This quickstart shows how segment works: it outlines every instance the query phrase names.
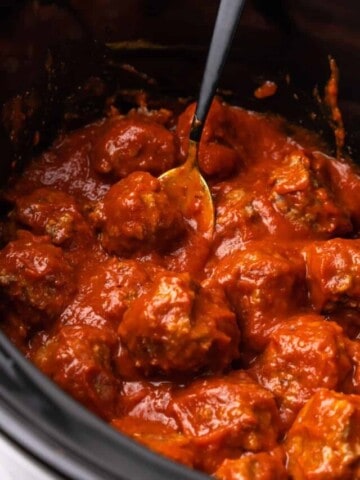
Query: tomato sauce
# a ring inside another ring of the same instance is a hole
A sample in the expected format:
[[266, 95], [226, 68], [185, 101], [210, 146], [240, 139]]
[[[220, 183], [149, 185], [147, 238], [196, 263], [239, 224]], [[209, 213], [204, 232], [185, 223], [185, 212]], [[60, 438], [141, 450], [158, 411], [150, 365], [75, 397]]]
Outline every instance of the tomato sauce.
[[31, 361], [68, 393], [121, 432], [165, 456], [223, 480], [323, 480], [360, 478], [360, 170], [347, 159], [330, 157], [320, 137], [274, 116], [264, 115], [229, 106], [217, 98], [212, 105], [199, 150], [199, 165], [212, 193], [215, 209], [215, 228], [212, 240], [204, 238], [182, 216], [157, 178], [160, 174], [185, 161], [194, 104], [178, 116], [167, 110], [135, 109], [126, 114], [116, 113], [93, 124], [59, 137], [48, 151], [33, 159], [20, 177], [11, 179], [1, 196], [12, 206], [1, 224], [0, 277], [1, 328]]

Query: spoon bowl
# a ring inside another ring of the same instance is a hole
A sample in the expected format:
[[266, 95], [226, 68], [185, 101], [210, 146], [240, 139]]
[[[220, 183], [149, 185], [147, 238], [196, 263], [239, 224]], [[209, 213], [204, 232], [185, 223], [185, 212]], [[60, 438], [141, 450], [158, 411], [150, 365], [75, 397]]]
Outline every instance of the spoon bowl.
[[211, 193], [206, 182], [200, 173], [197, 160], [198, 156], [199, 143], [190, 139], [187, 159], [185, 163], [162, 174], [159, 178], [162, 184], [171, 200], [178, 203], [184, 218], [193, 230], [200, 233], [206, 240], [210, 241], [212, 237], [214, 226], [214, 208]]

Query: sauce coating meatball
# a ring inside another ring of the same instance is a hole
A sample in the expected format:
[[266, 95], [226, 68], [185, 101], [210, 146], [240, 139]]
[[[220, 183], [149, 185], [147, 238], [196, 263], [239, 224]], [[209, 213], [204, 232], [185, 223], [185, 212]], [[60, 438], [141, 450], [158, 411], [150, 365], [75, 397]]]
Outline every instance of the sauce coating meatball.
[[216, 377], [196, 381], [174, 395], [172, 406], [181, 429], [197, 446], [207, 452], [203, 460], [203, 467], [208, 471], [212, 471], [217, 468], [222, 456], [227, 456], [226, 449], [233, 449], [232, 455], [237, 453], [238, 457], [243, 450], [254, 452], [272, 449], [276, 444], [278, 433], [278, 412], [274, 398], [270, 392], [264, 389], [243, 372], [233, 372], [232, 374], [222, 377]]
[[183, 232], [184, 226], [180, 212], [171, 203], [167, 195], [162, 189], [158, 180], [146, 172], [136, 172], [112, 186], [101, 202], [97, 206], [92, 216], [95, 223], [101, 231], [100, 236], [101, 243], [108, 252], [126, 256], [138, 250], [161, 249], [168, 247], [169, 242]]
[[173, 167], [176, 161], [177, 152], [175, 136], [162, 125], [137, 118], [116, 118], [107, 122], [100, 131], [101, 133], [95, 141], [91, 154], [92, 161], [95, 169], [101, 173], [113, 173], [117, 179], [125, 177], [131, 173], [137, 171], [146, 171], [156, 175], [160, 174]]
[[[264, 352], [253, 362], [250, 371], [256, 380], [267, 389], [273, 393], [279, 406], [282, 423], [282, 428], [286, 431], [292, 424], [298, 411], [319, 388], [338, 389], [352, 369], [351, 358], [347, 351], [346, 339], [340, 326], [333, 322], [326, 321], [323, 317], [315, 315], [305, 315], [296, 318], [287, 320], [278, 325], [270, 337], [270, 341]], [[307, 341], [311, 337], [311, 342]]]
[[53, 317], [61, 313], [73, 296], [76, 290], [75, 275], [72, 267], [68, 262], [61, 249], [51, 244], [46, 237], [36, 237], [25, 231], [20, 233], [18, 239], [10, 242], [0, 253], [0, 287], [6, 296], [13, 300], [27, 305], [36, 311], [41, 312], [48, 317]]
[[[214, 272], [210, 281], [223, 287], [231, 304], [237, 313], [239, 325], [246, 345], [255, 350], [262, 350], [268, 341], [271, 331], [282, 317], [290, 314], [306, 302], [305, 277], [305, 269], [303, 259], [297, 254], [278, 247], [269, 248], [265, 245], [254, 243], [245, 250], [234, 253], [224, 258], [218, 265]], [[277, 295], [273, 295], [276, 290]]]
[[267, 453], [267, 452], [245, 454], [236, 459], [226, 459], [215, 473], [215, 477], [221, 480], [287, 480], [288, 476], [286, 471], [284, 457], [279, 451]]
[[111, 331], [88, 326], [65, 326], [46, 340], [44, 344], [32, 352], [32, 360], [41, 370], [56, 381], [60, 386], [93, 411], [105, 418], [110, 419], [115, 415], [119, 385], [119, 380], [114, 376], [111, 365], [113, 352], [116, 347], [116, 339]]
[[360, 397], [353, 395], [347, 395], [328, 390], [322, 389], [311, 398], [301, 411], [290, 429], [285, 442], [285, 449], [288, 456], [288, 470], [291, 476], [295, 480], [350, 480], [358, 478], [360, 472], [358, 464], [360, 459]]
[[74, 242], [89, 242], [91, 239], [91, 231], [88, 224], [83, 217], [74, 198], [68, 194], [48, 188], [40, 188], [27, 195], [19, 197], [15, 200], [16, 206], [12, 214], [12, 219], [29, 228], [36, 235], [48, 235], [53, 243], [57, 245], [73, 246]]
[[192, 282], [188, 274], [176, 275], [169, 272], [157, 275], [149, 292], [135, 300], [126, 312], [119, 328], [119, 334], [122, 340], [135, 360], [135, 364], [145, 372], [159, 371], [167, 375], [177, 373], [193, 373], [205, 367], [220, 371], [229, 365], [232, 360], [238, 357], [238, 346], [240, 335], [235, 320], [235, 316], [229, 309], [221, 292], [216, 290], [210, 291], [200, 288]]
[[313, 243], [306, 247], [305, 252], [307, 267], [307, 275], [311, 297], [314, 307], [319, 311], [326, 311], [334, 309], [340, 303], [345, 304], [347, 306], [356, 308], [359, 304], [360, 288], [360, 240], [333, 239], [326, 242], [319, 242]]

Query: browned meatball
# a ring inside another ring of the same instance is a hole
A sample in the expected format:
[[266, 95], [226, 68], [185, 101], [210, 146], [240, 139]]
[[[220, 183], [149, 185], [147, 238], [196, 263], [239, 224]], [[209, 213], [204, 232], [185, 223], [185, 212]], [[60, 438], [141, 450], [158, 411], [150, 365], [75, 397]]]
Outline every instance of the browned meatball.
[[106, 121], [100, 130], [97, 138], [94, 142], [91, 157], [94, 167], [98, 172], [105, 173], [114, 173], [117, 178], [122, 178], [135, 171], [148, 171], [156, 176], [173, 167], [176, 160], [177, 150], [174, 135], [163, 126], [144, 118], [126, 118], [118, 117]]
[[349, 307], [355, 308], [360, 306], [360, 240], [334, 239], [324, 242], [316, 242], [311, 244], [304, 250], [306, 258], [307, 270], [307, 275], [312, 302], [315, 309], [319, 311], [329, 311], [334, 309], [337, 304], [344, 304]]
[[16, 206], [12, 216], [16, 221], [30, 228], [35, 235], [49, 235], [52, 242], [56, 245], [66, 245], [75, 241], [80, 242], [88, 242], [91, 237], [91, 232], [89, 227], [82, 216], [74, 198], [65, 193], [47, 188], [40, 188], [27, 195], [16, 197]]
[[359, 462], [360, 458], [360, 397], [355, 395], [347, 395], [323, 389], [315, 394], [302, 409], [288, 434], [284, 445], [288, 458], [288, 470], [293, 480], [354, 480], [359, 478], [360, 474]]
[[61, 249], [49, 243], [47, 237], [36, 237], [27, 232], [20, 232], [18, 239], [11, 242], [0, 252], [0, 287], [10, 299], [15, 300], [38, 311], [42, 312], [51, 317], [60, 314], [73, 297], [76, 289], [73, 269], [69, 264]]
[[105, 249], [110, 252], [126, 256], [136, 251], [145, 251], [151, 249], [159, 249], [168, 248], [171, 241], [183, 232], [184, 226], [181, 214], [170, 202], [168, 197], [161, 187], [160, 182], [149, 174], [144, 172], [135, 172], [124, 179], [113, 185], [102, 201], [98, 205], [92, 217], [100, 231], [100, 240]]
[[254, 452], [275, 448], [278, 434], [278, 412], [273, 395], [255, 382], [244, 372], [238, 371], [226, 376], [197, 380], [174, 395], [172, 406], [180, 426], [185, 435], [192, 439], [195, 445], [200, 446], [203, 452], [208, 451], [207, 455], [203, 454], [205, 465], [199, 466], [209, 471], [213, 467], [217, 468], [216, 461], [221, 457], [218, 452], [229, 448], [238, 449], [238, 455], [244, 450]]
[[306, 302], [305, 275], [305, 266], [302, 257], [295, 252], [273, 246], [266, 247], [262, 244], [258, 246], [255, 241], [247, 250], [236, 252], [224, 258], [219, 264], [213, 273], [211, 281], [221, 285], [224, 289], [237, 314], [245, 346], [255, 350], [262, 350], [268, 342], [271, 331], [281, 318], [290, 314]]
[[273, 452], [250, 453], [242, 455], [240, 458], [234, 459], [226, 459], [215, 473], [215, 477], [221, 480], [288, 480], [288, 475], [285, 468], [285, 458], [280, 449], [277, 449]]
[[254, 192], [246, 188], [239, 186], [230, 187], [226, 182], [217, 186], [216, 191], [216, 222], [213, 242], [216, 254], [216, 259], [222, 258], [238, 250], [242, 250], [245, 244], [250, 241], [262, 239], [269, 234], [267, 224], [273, 221], [268, 222], [263, 212], [256, 207]]
[[126, 312], [119, 328], [119, 334], [135, 361], [136, 365], [146, 373], [154, 371], [159, 371], [165, 374], [182, 373], [193, 373], [207, 367], [220, 371], [238, 356], [239, 331], [236, 325], [234, 314], [230, 311], [221, 292], [217, 290], [212, 291], [201, 289], [190, 281], [190, 277], [186, 274], [174, 274], [164, 272], [157, 275], [149, 292], [136, 299]]
[[332, 389], [338, 388], [352, 369], [351, 361], [346, 348], [346, 339], [341, 328], [336, 323], [326, 321], [323, 317], [315, 315], [304, 315], [281, 323], [271, 335], [269, 344], [263, 354], [258, 357], [252, 365], [250, 371], [259, 383], [273, 393], [279, 406], [283, 429], [289, 428], [299, 410], [313, 394], [317, 390], [322, 387]]
[[345, 234], [352, 231], [352, 224], [346, 209], [340, 207], [329, 187], [316, 169], [316, 160], [302, 149], [297, 149], [286, 156], [281, 166], [273, 171], [269, 181], [272, 188], [270, 197], [276, 210], [285, 217], [299, 234], [313, 232], [322, 238], [327, 238], [331, 236]]
[[61, 316], [61, 323], [75, 325], [86, 324], [94, 324], [98, 325], [103, 324], [113, 325], [116, 329], [125, 311], [134, 300], [146, 291], [147, 287], [150, 283], [150, 274], [142, 263], [132, 260], [120, 260], [116, 258], [111, 258], [93, 267], [89, 274], [82, 281], [79, 286], [79, 292], [73, 301]]
[[37, 366], [73, 397], [98, 414], [109, 419], [114, 416], [118, 393], [119, 383], [112, 371], [112, 356], [117, 344], [117, 340], [112, 331], [89, 326], [65, 326], [56, 333], [50, 336], [41, 347], [32, 353], [32, 359]]

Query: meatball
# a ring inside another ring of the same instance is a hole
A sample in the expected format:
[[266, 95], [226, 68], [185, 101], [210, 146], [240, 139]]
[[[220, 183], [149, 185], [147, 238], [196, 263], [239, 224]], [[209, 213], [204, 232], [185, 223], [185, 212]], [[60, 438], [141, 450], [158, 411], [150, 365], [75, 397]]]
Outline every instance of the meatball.
[[143, 118], [131, 118], [117, 117], [106, 121], [100, 130], [93, 144], [91, 159], [95, 169], [101, 173], [113, 173], [116, 178], [123, 178], [135, 171], [146, 171], [158, 175], [174, 166], [177, 155], [177, 148], [174, 134], [159, 124]]
[[47, 237], [36, 237], [27, 232], [19, 232], [19, 238], [9, 243], [0, 253], [0, 288], [5, 294], [10, 299], [32, 308], [37, 311], [45, 314], [49, 317], [54, 317], [61, 313], [65, 307], [71, 300], [76, 290], [75, 278], [73, 269], [69, 264], [61, 249], [49, 243]]
[[270, 341], [264, 352], [254, 362], [251, 367], [250, 372], [260, 384], [273, 393], [279, 406], [283, 429], [289, 428], [298, 412], [315, 391], [322, 387], [332, 389], [338, 388], [352, 368], [351, 361], [346, 349], [346, 339], [341, 328], [336, 323], [326, 321], [323, 317], [316, 315], [304, 315], [281, 323], [270, 336]]
[[255, 382], [244, 372], [238, 371], [225, 376], [196, 380], [173, 396], [172, 406], [181, 429], [185, 435], [193, 440], [194, 444], [207, 454], [203, 454], [205, 464], [199, 467], [208, 469], [217, 468], [216, 461], [220, 457], [218, 452], [229, 448], [237, 449], [238, 456], [243, 450], [254, 452], [275, 448], [278, 435], [278, 412], [273, 395]]
[[180, 211], [171, 203], [167, 195], [162, 189], [159, 181], [148, 173], [142, 172], [136, 172], [112, 186], [91, 216], [100, 231], [100, 240], [103, 246], [108, 252], [120, 255], [127, 256], [136, 251], [145, 251], [151, 249], [161, 250], [169, 247], [169, 243], [183, 233], [184, 225]]
[[270, 196], [275, 209], [287, 219], [298, 234], [313, 232], [320, 238], [327, 238], [331, 236], [347, 234], [352, 231], [352, 224], [346, 210], [338, 205], [329, 187], [316, 169], [315, 160], [310, 154], [306, 154], [303, 150], [298, 149], [287, 155], [281, 166], [273, 171], [269, 181], [272, 188]]
[[119, 400], [119, 409], [124, 417], [132, 418], [144, 423], [148, 421], [154, 422], [154, 424], [162, 425], [175, 431], [179, 430], [173, 412], [170, 411], [169, 407], [172, 401], [175, 384], [168, 382], [159, 382], [153, 383], [142, 379], [137, 381], [123, 381], [122, 390], [122, 394]]
[[239, 333], [236, 323], [234, 314], [229, 310], [221, 290], [210, 290], [202, 289], [192, 283], [188, 274], [173, 274], [169, 272], [157, 274], [150, 290], [133, 302], [125, 313], [119, 328], [119, 334], [138, 367], [147, 374], [157, 370], [165, 374], [188, 373], [192, 374], [206, 367], [221, 371], [234, 359], [238, 356]]
[[263, 239], [269, 232], [263, 217], [263, 212], [259, 211], [254, 203], [254, 192], [246, 190], [245, 188], [235, 186], [229, 189], [228, 184], [224, 184], [224, 188], [218, 188], [216, 198], [216, 221], [213, 244], [214, 243], [217, 258], [222, 258], [231, 253], [243, 249], [245, 243], [254, 240]]
[[16, 204], [12, 217], [23, 225], [30, 228], [35, 235], [48, 235], [55, 245], [65, 245], [75, 242], [88, 242], [91, 237], [91, 231], [81, 214], [74, 198], [68, 194], [48, 188], [40, 188], [27, 195], [17, 197]]
[[284, 466], [285, 461], [284, 456], [279, 448], [272, 452], [250, 453], [242, 455], [240, 458], [234, 459], [226, 459], [215, 473], [215, 477], [221, 480], [288, 480], [288, 475]]
[[352, 368], [351, 375], [349, 375], [344, 383], [342, 390], [345, 393], [352, 393], [360, 395], [360, 342], [358, 338], [354, 341], [348, 340], [346, 344], [347, 351], [352, 363]]
[[350, 162], [348, 158], [344, 162], [344, 159], [336, 159], [328, 156], [318, 151], [313, 153], [324, 172], [330, 179], [332, 188], [336, 196], [346, 208], [350, 215], [353, 222], [358, 229], [360, 226], [360, 213], [358, 207], [360, 203], [360, 170], [357, 164]]
[[[218, 100], [214, 100], [209, 113], [204, 129], [199, 150], [199, 164], [202, 172], [208, 175], [212, 175], [227, 176], [242, 164], [240, 156], [233, 144], [236, 136], [232, 122], [232, 115], [230, 107], [222, 103]], [[187, 109], [179, 118], [177, 128], [177, 133], [181, 142], [181, 154], [185, 158], [188, 150], [189, 134], [191, 124], [195, 109], [195, 104], [191, 104]]]
[[359, 466], [360, 454], [360, 398], [355, 395], [347, 395], [323, 389], [311, 398], [299, 413], [286, 438], [284, 445], [288, 458], [288, 470], [293, 480], [351, 480], [359, 478], [360, 472]]
[[36, 349], [32, 352], [32, 360], [43, 372], [51, 378], [63, 389], [84, 405], [101, 416], [109, 419], [114, 416], [120, 386], [112, 371], [112, 357], [117, 344], [117, 340], [112, 331], [89, 326], [64, 326], [57, 332], [51, 335], [40, 348]]
[[115, 258], [111, 258], [93, 267], [90, 272], [86, 271], [86, 274], [79, 286], [79, 292], [75, 299], [62, 314], [61, 319], [62, 324], [95, 324], [100, 325], [104, 324], [113, 325], [116, 329], [124, 313], [131, 303], [135, 299], [146, 291], [147, 286], [150, 282], [150, 274], [142, 263], [132, 260], [120, 260]]
[[306, 259], [307, 271], [307, 277], [311, 298], [314, 308], [318, 311], [332, 311], [338, 304], [357, 309], [360, 305], [360, 240], [336, 239], [323, 242], [315, 242], [306, 247], [304, 251]]
[[271, 332], [281, 317], [288, 316], [293, 311], [306, 303], [305, 276], [304, 262], [301, 256], [294, 252], [271, 247], [267, 248], [263, 245], [257, 245], [255, 242], [244, 251], [238, 251], [224, 258], [219, 264], [213, 273], [210, 283], [220, 284], [226, 293], [237, 314], [244, 344], [248, 349], [261, 350], [266, 346]]

